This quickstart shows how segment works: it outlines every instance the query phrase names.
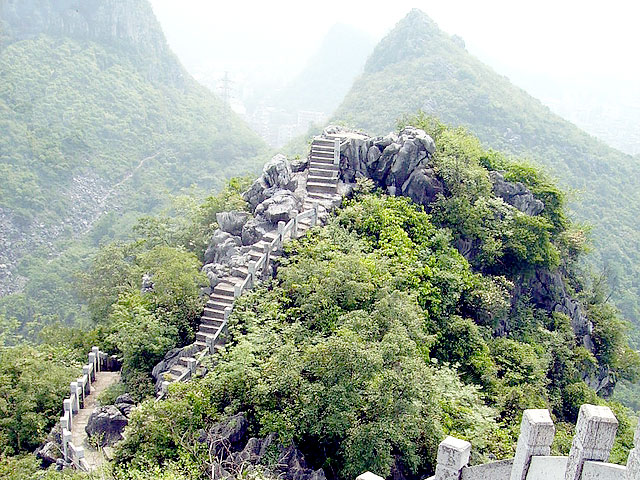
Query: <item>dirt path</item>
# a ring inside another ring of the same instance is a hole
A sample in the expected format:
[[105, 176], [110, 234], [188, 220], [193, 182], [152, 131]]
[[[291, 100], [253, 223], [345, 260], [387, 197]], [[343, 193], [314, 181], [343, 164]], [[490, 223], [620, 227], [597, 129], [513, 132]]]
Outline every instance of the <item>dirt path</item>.
[[84, 447], [85, 451], [85, 458], [91, 470], [94, 470], [101, 465], [105, 460], [103, 452], [94, 448], [89, 444], [87, 435], [85, 430], [90, 416], [97, 403], [98, 396], [105, 390], [112, 385], [120, 381], [120, 372], [97, 372], [96, 380], [91, 386], [91, 391], [90, 395], [86, 397], [84, 407], [73, 417], [72, 428], [72, 441], [74, 445]]

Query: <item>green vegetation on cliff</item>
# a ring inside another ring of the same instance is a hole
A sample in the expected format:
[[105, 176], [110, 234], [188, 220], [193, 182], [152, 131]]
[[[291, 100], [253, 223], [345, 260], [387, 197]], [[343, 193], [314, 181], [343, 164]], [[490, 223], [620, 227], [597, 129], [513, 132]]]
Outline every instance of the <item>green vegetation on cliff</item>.
[[[354, 84], [333, 118], [375, 134], [385, 134], [395, 129], [398, 120], [419, 110], [435, 115], [448, 124], [465, 126], [485, 144], [497, 149], [529, 158], [537, 164], [545, 166], [564, 186], [572, 190], [571, 208], [577, 220], [593, 225], [593, 250], [588, 261], [598, 269], [608, 274], [613, 298], [626, 317], [640, 325], [640, 285], [637, 280], [639, 276], [640, 253], [640, 165], [635, 158], [610, 148], [554, 114], [549, 109], [469, 54], [458, 37], [452, 37], [439, 30], [436, 24], [419, 10], [414, 10], [380, 42], [367, 62], [364, 73]], [[640, 326], [632, 334], [637, 343], [640, 339]]]

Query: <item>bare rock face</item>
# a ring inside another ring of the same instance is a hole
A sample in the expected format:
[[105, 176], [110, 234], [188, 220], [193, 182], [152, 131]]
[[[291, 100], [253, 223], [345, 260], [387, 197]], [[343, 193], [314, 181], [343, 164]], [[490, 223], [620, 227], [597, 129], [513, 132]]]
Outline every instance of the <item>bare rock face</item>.
[[493, 191], [495, 195], [500, 197], [507, 203], [513, 206], [524, 213], [532, 216], [537, 215], [544, 210], [544, 203], [540, 200], [535, 198], [533, 194], [521, 182], [509, 182], [504, 180], [504, 176], [499, 172], [493, 171], [488, 174], [493, 184]]
[[240, 238], [231, 234], [218, 229], [214, 233], [209, 243], [209, 245], [205, 253], [205, 264], [214, 263], [224, 263], [224, 261], [234, 255], [237, 255], [239, 252], [238, 248], [242, 243]]
[[251, 217], [248, 212], [234, 211], [230, 212], [220, 212], [216, 214], [216, 220], [220, 229], [221, 230], [234, 236], [241, 237], [243, 227]]
[[129, 421], [119, 409], [112, 405], [96, 407], [92, 413], [85, 428], [86, 433], [90, 437], [96, 438], [101, 446], [110, 446], [123, 439], [122, 433]]
[[62, 453], [61, 448], [59, 443], [52, 441], [47, 441], [42, 447], [38, 448], [35, 452], [36, 457], [41, 461], [42, 468], [47, 469], [50, 465], [55, 464], [58, 460], [62, 458]]
[[269, 198], [256, 207], [255, 213], [257, 217], [264, 217], [270, 224], [276, 224], [281, 221], [288, 222], [292, 217], [292, 211], [301, 211], [302, 201], [299, 197], [289, 190], [278, 190]]
[[119, 396], [115, 399], [114, 406], [124, 415], [129, 418], [131, 412], [135, 406], [135, 403], [133, 399], [130, 394], [126, 393]]
[[308, 467], [302, 454], [293, 444], [286, 447], [278, 442], [276, 434], [270, 434], [263, 438], [247, 438], [248, 423], [244, 414], [237, 414], [213, 426], [209, 431], [201, 433], [199, 441], [208, 444], [210, 451], [215, 452], [213, 456], [216, 460], [209, 467], [214, 478], [228, 479], [235, 478], [240, 472], [244, 472], [256, 465], [260, 464], [264, 478], [282, 478], [288, 480], [327, 480], [322, 469], [314, 470]]
[[297, 186], [290, 163], [284, 155], [278, 154], [271, 159], [264, 167], [261, 176], [253, 182], [251, 186], [243, 195], [244, 200], [250, 205], [252, 210], [267, 199], [273, 196], [276, 191], [284, 189], [294, 191]]

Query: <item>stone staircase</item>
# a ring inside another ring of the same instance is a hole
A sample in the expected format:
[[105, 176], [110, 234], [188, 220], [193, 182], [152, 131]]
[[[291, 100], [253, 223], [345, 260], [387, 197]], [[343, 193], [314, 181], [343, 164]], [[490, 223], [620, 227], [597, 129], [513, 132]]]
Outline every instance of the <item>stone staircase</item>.
[[[164, 396], [169, 383], [177, 381], [187, 381], [200, 367], [202, 358], [220, 349], [223, 345], [227, 323], [235, 299], [243, 293], [244, 289], [252, 285], [256, 275], [256, 267], [261, 264], [263, 271], [268, 271], [268, 263], [278, 252], [273, 250], [273, 245], [284, 240], [285, 231], [265, 233], [261, 240], [252, 245], [248, 253], [249, 264], [236, 267], [231, 271], [232, 275], [221, 280], [214, 288], [204, 308], [194, 343], [185, 349], [178, 360], [169, 371], [163, 373], [164, 379], [159, 397]], [[318, 219], [318, 204], [334, 205], [340, 196], [338, 192], [340, 148], [341, 137], [337, 135], [327, 135], [314, 138], [311, 145], [306, 186], [307, 195], [304, 200], [302, 211], [296, 218], [295, 225], [289, 232], [292, 237], [302, 234], [315, 225]]]

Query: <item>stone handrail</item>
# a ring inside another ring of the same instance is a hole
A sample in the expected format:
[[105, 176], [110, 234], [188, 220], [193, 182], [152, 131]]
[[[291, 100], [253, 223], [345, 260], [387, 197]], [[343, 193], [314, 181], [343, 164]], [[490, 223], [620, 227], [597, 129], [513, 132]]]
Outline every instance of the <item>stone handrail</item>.
[[[475, 466], [468, 466], [471, 452], [471, 443], [449, 436], [438, 445], [436, 473], [426, 480], [640, 480], [640, 423], [635, 433], [634, 447], [629, 454], [626, 466], [607, 463], [615, 438], [618, 422], [609, 407], [590, 405], [581, 405], [571, 450], [567, 457], [550, 455], [551, 445], [554, 439], [555, 427], [548, 410], [525, 410], [522, 420], [520, 433], [514, 458]], [[358, 476], [356, 480], [385, 480], [370, 471]]]
[[78, 469], [85, 471], [89, 471], [89, 467], [85, 459], [84, 447], [73, 445], [71, 430], [75, 416], [84, 405], [86, 397], [91, 394], [91, 384], [95, 382], [97, 373], [107, 368], [110, 359], [109, 355], [99, 350], [99, 347], [92, 347], [91, 351], [88, 355], [88, 363], [82, 367], [83, 374], [75, 382], [71, 382], [70, 387], [70, 395], [63, 400], [63, 415], [60, 419], [62, 448], [64, 461], [73, 465]]

